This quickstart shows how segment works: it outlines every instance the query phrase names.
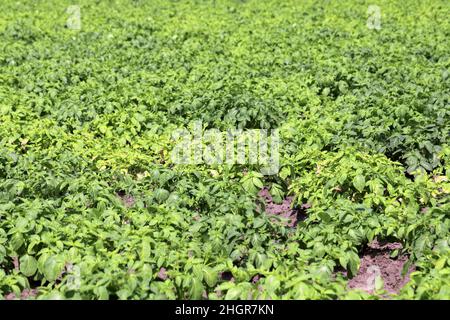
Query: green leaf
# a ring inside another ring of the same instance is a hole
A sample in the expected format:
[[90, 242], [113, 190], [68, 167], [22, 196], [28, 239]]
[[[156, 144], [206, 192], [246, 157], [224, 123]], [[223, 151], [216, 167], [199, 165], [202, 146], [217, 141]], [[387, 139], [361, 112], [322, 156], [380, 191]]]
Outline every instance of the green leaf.
[[34, 257], [27, 255], [25, 255], [20, 258], [20, 271], [27, 277], [29, 277], [35, 274], [37, 270], [37, 261]]
[[216, 289], [219, 290], [230, 290], [230, 289], [235, 287], [236, 286], [234, 282], [228, 281], [226, 282], [224, 282], [219, 285]]
[[193, 299], [197, 300], [201, 298], [203, 293], [204, 289], [202, 282], [197, 278], [192, 278], [190, 292], [190, 298]]
[[242, 292], [241, 288], [237, 287], [234, 287], [232, 288], [227, 291], [226, 297], [225, 295], [225, 300], [234, 300], [238, 299]]
[[168, 199], [169, 195], [170, 195], [169, 191], [165, 190], [166, 189], [159, 188], [154, 191], [154, 198], [160, 203], [161, 203]]
[[126, 300], [130, 297], [131, 293], [129, 289], [125, 288], [123, 289], [121, 289], [116, 292], [117, 295], [120, 300]]
[[353, 180], [353, 184], [356, 189], [360, 192], [362, 192], [364, 190], [365, 184], [365, 177], [361, 175], [357, 175]]
[[439, 270], [443, 269], [446, 263], [447, 259], [446, 257], [442, 257], [435, 263], [435, 267], [438, 271]]
[[270, 191], [270, 193], [275, 203], [281, 203], [283, 199], [284, 194], [282, 188], [277, 184], [272, 184]]
[[218, 273], [212, 269], [208, 267], [205, 266], [203, 269], [203, 273], [205, 282], [206, 282], [209, 287], [213, 287], [216, 285], [218, 278]]
[[345, 269], [347, 269], [348, 259], [346, 255], [344, 254], [343, 254], [339, 256], [339, 261], [341, 266]]
[[45, 277], [48, 281], [52, 281], [56, 280], [61, 273], [62, 269], [62, 265], [60, 261], [54, 256], [49, 256], [44, 263], [44, 268], [43, 272]]
[[290, 167], [286, 166], [284, 167], [280, 170], [280, 171], [279, 175], [281, 179], [285, 180], [291, 175], [291, 171]]
[[243, 182], [242, 182], [244, 190], [245, 190], [250, 193], [255, 193], [257, 190], [254, 185], [251, 179], [243, 179]]
[[146, 238], [144, 238], [142, 244], [142, 249], [140, 255], [141, 260], [146, 260], [150, 258], [151, 254], [151, 252], [150, 239]]
[[2, 245], [0, 245], [0, 265], [3, 262], [6, 256], [6, 248]]
[[260, 189], [263, 188], [263, 183], [259, 178], [253, 177], [252, 179], [253, 185]]
[[109, 298], [109, 293], [106, 286], [101, 286], [96, 288], [95, 287], [95, 291], [99, 300], [108, 300]]
[[255, 228], [255, 229], [260, 227], [264, 225], [265, 223], [265, 219], [261, 218], [255, 218], [253, 222], [253, 228]]
[[358, 273], [360, 260], [357, 254], [353, 253], [349, 253], [348, 270], [350, 272], [351, 276], [356, 276], [357, 274]]
[[15, 233], [12, 237], [12, 238], [10, 242], [11, 248], [12, 246], [13, 251], [15, 251], [19, 250], [22, 246], [24, 242], [24, 239], [22, 234], [20, 233]]
[[326, 212], [322, 211], [321, 210], [318, 214], [321, 219], [327, 223], [331, 222], [331, 218]]
[[375, 279], [375, 291], [379, 291], [384, 289], [384, 282], [383, 278], [379, 275], [377, 275]]

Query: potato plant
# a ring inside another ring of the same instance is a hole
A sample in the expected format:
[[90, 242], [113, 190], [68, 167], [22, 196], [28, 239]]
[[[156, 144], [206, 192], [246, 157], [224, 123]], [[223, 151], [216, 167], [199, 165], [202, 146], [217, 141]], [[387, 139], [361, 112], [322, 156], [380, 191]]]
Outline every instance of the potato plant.
[[[421, 1], [375, 1], [381, 11], [379, 24], [372, 25], [371, 1], [255, 0], [76, 0], [2, 0], [0, 4], [0, 299], [188, 299], [450, 299], [450, 36], [450, 6], [447, 0]], [[278, 129], [281, 137], [279, 173], [272, 175], [260, 174], [260, 164], [178, 164], [169, 156], [176, 145], [172, 135], [178, 128], [188, 128], [197, 120], [207, 129]], [[378, 282], [376, 293], [350, 289], [347, 282], [358, 274], [364, 248], [375, 239], [399, 242], [403, 247], [391, 253], [393, 258], [402, 254], [415, 269], [406, 285], [396, 294], [386, 293]], [[277, 204], [292, 196], [292, 210], [297, 210], [298, 224], [289, 227], [281, 218], [270, 215], [258, 192], [266, 187]]]

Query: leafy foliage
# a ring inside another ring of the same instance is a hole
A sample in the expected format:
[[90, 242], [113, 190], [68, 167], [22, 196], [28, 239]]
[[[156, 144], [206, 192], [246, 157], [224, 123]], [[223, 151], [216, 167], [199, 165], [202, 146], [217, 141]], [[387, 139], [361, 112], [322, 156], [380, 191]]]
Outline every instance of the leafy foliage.
[[[0, 6], [0, 258], [0, 296], [37, 287], [39, 299], [376, 299], [381, 296], [347, 289], [348, 278], [335, 271], [346, 268], [349, 278], [359, 272], [359, 255], [364, 245], [376, 238], [400, 240], [416, 269], [410, 281], [396, 298], [445, 299], [450, 298], [450, 203], [449, 6], [444, 0], [430, 2], [412, 1], [405, 8], [400, 1], [377, 1], [382, 10], [382, 30], [366, 28], [368, 1], [205, 1], [80, 0], [82, 30], [66, 29], [68, 0], [22, 1], [2, 0]], [[173, 164], [168, 155], [175, 145], [170, 133], [200, 119], [210, 128], [279, 128], [282, 142], [279, 175], [262, 177], [257, 166], [190, 166]], [[292, 229], [267, 216], [257, 192], [267, 186], [277, 203], [287, 194], [295, 196], [295, 206], [308, 204], [307, 217]]]

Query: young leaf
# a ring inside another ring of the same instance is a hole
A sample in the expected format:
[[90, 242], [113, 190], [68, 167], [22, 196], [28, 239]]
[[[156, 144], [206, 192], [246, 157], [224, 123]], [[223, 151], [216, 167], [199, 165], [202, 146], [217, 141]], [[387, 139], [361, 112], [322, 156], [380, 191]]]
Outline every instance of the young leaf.
[[357, 175], [353, 180], [353, 184], [356, 189], [360, 192], [362, 192], [364, 190], [365, 184], [365, 177], [361, 175]]

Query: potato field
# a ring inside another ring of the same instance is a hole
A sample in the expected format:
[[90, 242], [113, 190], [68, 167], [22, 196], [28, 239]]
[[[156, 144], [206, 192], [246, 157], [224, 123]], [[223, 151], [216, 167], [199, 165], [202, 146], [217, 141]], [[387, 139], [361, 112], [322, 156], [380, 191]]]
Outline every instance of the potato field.
[[200, 300], [237, 300], [450, 299], [450, 2], [446, 0], [263, 0], [0, 0], [0, 300], [36, 299], [133, 300], [175, 299]]

